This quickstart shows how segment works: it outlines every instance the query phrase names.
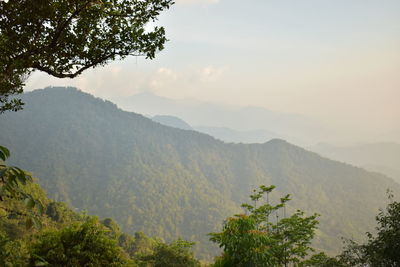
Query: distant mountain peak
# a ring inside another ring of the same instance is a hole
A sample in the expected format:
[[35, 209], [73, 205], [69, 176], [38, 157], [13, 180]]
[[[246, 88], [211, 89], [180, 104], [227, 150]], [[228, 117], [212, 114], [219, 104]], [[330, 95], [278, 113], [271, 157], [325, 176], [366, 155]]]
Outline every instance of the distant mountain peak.
[[157, 115], [151, 118], [151, 119], [156, 122], [160, 123], [166, 126], [172, 127], [184, 130], [193, 130], [193, 128], [187, 123], [183, 120], [177, 117], [168, 115]]
[[293, 145], [286, 141], [286, 140], [278, 138], [275, 138], [265, 143], [272, 144], [286, 145], [290, 145], [294, 146]]

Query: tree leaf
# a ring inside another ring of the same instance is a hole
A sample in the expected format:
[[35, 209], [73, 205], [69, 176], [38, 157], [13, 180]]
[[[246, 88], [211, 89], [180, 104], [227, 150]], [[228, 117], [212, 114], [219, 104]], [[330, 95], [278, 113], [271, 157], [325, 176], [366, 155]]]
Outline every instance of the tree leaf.
[[32, 218], [27, 218], [25, 223], [26, 229], [28, 229], [32, 228], [33, 224], [33, 222]]
[[29, 209], [32, 209], [35, 205], [35, 201], [30, 197], [29, 197], [25, 199], [24, 202], [25, 206]]
[[42, 228], [42, 224], [41, 220], [35, 217], [33, 217], [32, 220], [35, 227], [35, 228], [39, 229]]
[[35, 261], [35, 266], [48, 266], [48, 263], [43, 261]]
[[10, 155], [10, 152], [9, 151], [6, 147], [0, 146], [0, 160], [1, 158], [4, 162]]

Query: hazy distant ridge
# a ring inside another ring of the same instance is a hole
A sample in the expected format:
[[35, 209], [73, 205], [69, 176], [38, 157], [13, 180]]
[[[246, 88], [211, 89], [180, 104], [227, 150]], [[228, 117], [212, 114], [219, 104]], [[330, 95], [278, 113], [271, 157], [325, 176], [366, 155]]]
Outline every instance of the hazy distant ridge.
[[[251, 132], [263, 130], [276, 136], [290, 141], [297, 144], [308, 145], [324, 140], [329, 133], [323, 126], [313, 120], [298, 114], [276, 112], [260, 107], [247, 107], [227, 106], [187, 99], [176, 100], [162, 97], [149, 93], [143, 93], [128, 97], [120, 98], [115, 100], [119, 107], [125, 110], [153, 116], [163, 114], [178, 117], [193, 126], [201, 126], [211, 128], [228, 128], [240, 132], [244, 139], [240, 142], [246, 142], [247, 136], [243, 136], [243, 132]], [[238, 140], [239, 135], [231, 140]], [[213, 134], [219, 130], [214, 129]]]
[[187, 123], [181, 119], [177, 117], [173, 116], [163, 115], [157, 115], [151, 118], [154, 121], [162, 124], [168, 126], [184, 130], [193, 130], [193, 128]]
[[322, 143], [315, 146], [310, 147], [311, 150], [333, 159], [350, 163], [367, 169], [367, 170], [380, 172], [387, 175], [400, 183], [400, 144], [389, 142], [384, 143], [379, 143], [363, 144], [351, 146], [336, 146]]
[[196, 126], [194, 127], [191, 126], [183, 120], [175, 116], [165, 115], [157, 115], [151, 118], [152, 120], [162, 124], [168, 126], [184, 130], [193, 130], [210, 135], [222, 141], [230, 143], [264, 143], [272, 139], [283, 139], [284, 137], [274, 133], [264, 130], [241, 131], [235, 130], [225, 127]]

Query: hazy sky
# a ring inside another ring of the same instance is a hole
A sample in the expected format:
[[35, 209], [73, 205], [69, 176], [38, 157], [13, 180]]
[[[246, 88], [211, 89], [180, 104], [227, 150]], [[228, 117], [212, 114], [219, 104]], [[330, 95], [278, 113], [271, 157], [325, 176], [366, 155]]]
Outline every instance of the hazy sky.
[[172, 98], [192, 98], [221, 103], [260, 106], [273, 110], [300, 113], [318, 119], [331, 126], [350, 130], [355, 136], [359, 135], [361, 140], [400, 129], [400, 0], [210, 0], [177, 0], [176, 4], [162, 15], [158, 24], [165, 25], [170, 41], [154, 61], [147, 61], [142, 58], [132, 58], [110, 64], [106, 67], [88, 71], [76, 80], [58, 80], [39, 73], [29, 77], [27, 89], [41, 88], [50, 85], [71, 85], [104, 98], [131, 95], [146, 91]]

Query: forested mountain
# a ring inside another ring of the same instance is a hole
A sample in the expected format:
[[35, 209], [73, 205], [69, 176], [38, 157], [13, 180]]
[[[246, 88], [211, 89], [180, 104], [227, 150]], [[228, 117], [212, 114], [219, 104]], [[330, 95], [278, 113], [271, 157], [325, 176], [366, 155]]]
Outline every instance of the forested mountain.
[[289, 214], [295, 207], [310, 213], [320, 213], [320, 229], [314, 245], [329, 252], [338, 252], [341, 247], [341, 237], [361, 238], [366, 230], [373, 230], [374, 217], [378, 210], [386, 206], [386, 189], [391, 188], [396, 196], [400, 196], [400, 186], [385, 176], [324, 158], [281, 140], [273, 140], [263, 144], [226, 144], [210, 136], [193, 131], [186, 131], [161, 125], [141, 115], [120, 110], [110, 102], [101, 100], [72, 88], [50, 88], [31, 92], [22, 96], [26, 105], [23, 111], [0, 115], [0, 143], [8, 146], [13, 153], [10, 162], [34, 173], [53, 199], [65, 201], [80, 210], [86, 210], [91, 214], [115, 218], [126, 232], [142, 231], [150, 235], [157, 235], [169, 240], [182, 236], [187, 239], [199, 242], [196, 248], [198, 255], [205, 257], [216, 252], [208, 241], [207, 233], [219, 230], [222, 222], [227, 216], [239, 211], [239, 203], [246, 202], [252, 189], [261, 184], [277, 184], [276, 199], [287, 193], [292, 195], [291, 205], [288, 209]]
[[20, 187], [18, 191], [30, 194], [34, 200], [41, 203], [41, 209], [36, 209], [29, 205], [18, 197], [3, 194], [0, 203], [0, 266], [125, 266], [129, 267], [150, 266], [161, 266], [160, 262], [171, 261], [178, 266], [201, 266], [190, 251], [191, 244], [182, 240], [177, 240], [167, 244], [158, 238], [151, 238], [140, 232], [130, 235], [122, 232], [118, 224], [111, 218], [100, 219], [94, 216], [87, 215], [83, 212], [75, 212], [63, 202], [56, 202], [49, 199], [43, 189], [36, 183], [28, 183]]
[[324, 143], [319, 144], [310, 148], [311, 150], [335, 160], [347, 162], [364, 168], [368, 170], [382, 173], [392, 178], [396, 181], [400, 183], [400, 144], [389, 142], [384, 143], [377, 143], [363, 144], [351, 146], [336, 146]]

